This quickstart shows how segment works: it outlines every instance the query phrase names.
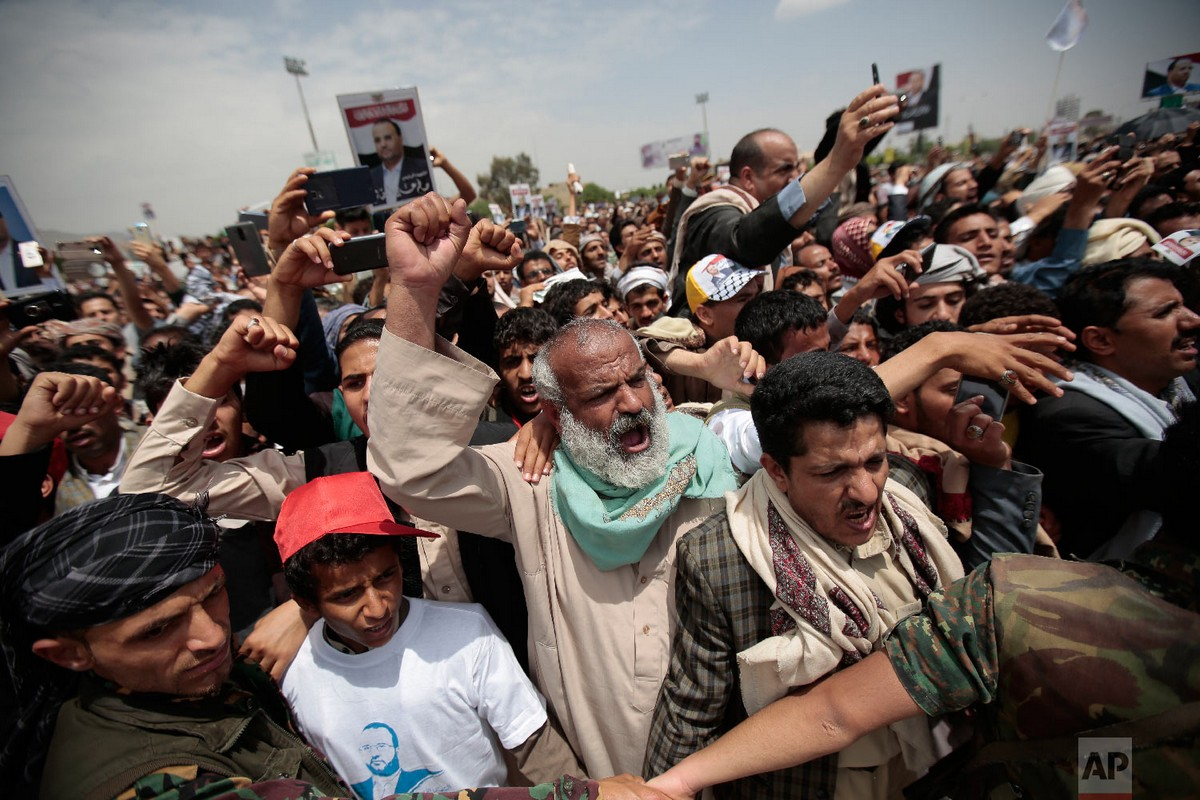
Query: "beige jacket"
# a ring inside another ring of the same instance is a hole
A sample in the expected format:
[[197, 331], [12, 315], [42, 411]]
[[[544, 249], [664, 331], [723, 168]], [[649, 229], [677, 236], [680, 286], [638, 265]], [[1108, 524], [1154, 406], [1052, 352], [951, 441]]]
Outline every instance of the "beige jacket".
[[530, 657], [535, 679], [591, 777], [627, 772], [640, 773], [656, 698], [667, 669], [676, 620], [673, 607], [675, 543], [680, 536], [719, 509], [724, 500], [683, 500], [639, 563], [604, 573], [581, 551], [552, 508], [549, 480], [531, 487], [513, 465], [514, 445], [507, 443], [472, 449], [466, 446], [480, 411], [498, 379], [488, 367], [439, 338], [435, 353], [384, 331], [373, 381], [369, 465], [387, 495], [420, 516], [454, 527], [513, 542], [530, 614]]
[[[177, 381], [129, 462], [120, 485], [120, 493], [160, 492], [189, 503], [201, 492], [209, 492], [208, 513], [247, 520], [274, 521], [287, 494], [307, 481], [303, 453], [287, 456], [273, 449], [218, 463], [202, 457], [204, 434], [208, 429], [221, 402], [189, 391]], [[439, 539], [418, 538], [424, 597], [434, 600], [468, 602], [472, 600], [459, 555], [455, 531], [414, 517], [414, 525], [443, 534]]]

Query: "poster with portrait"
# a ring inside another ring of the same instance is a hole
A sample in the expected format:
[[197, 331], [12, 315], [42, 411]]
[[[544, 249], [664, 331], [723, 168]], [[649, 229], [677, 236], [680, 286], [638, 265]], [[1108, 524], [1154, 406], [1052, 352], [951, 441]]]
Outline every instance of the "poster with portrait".
[[[15, 297], [31, 293], [42, 292], [61, 287], [60, 282], [54, 277], [45, 277], [43, 273], [55, 274], [55, 269], [51, 264], [40, 269], [26, 267], [20, 255], [19, 243], [38, 241], [38, 235], [31, 216], [22, 201], [11, 178], [5, 175], [0, 177], [0, 256], [0, 296]], [[38, 242], [49, 250], [53, 243]]]
[[1079, 124], [1071, 120], [1058, 119], [1049, 123], [1045, 131], [1048, 145], [1047, 154], [1047, 165], [1052, 165], [1076, 160]]
[[1186, 229], [1175, 233], [1163, 239], [1159, 243], [1152, 245], [1152, 249], [1162, 255], [1165, 260], [1179, 266], [1191, 263], [1200, 253], [1200, 230], [1194, 229]]
[[1195, 68], [1200, 62], [1200, 52], [1188, 54], [1178, 55], [1152, 62], [1147, 63], [1144, 72], [1141, 98], [1149, 99], [1180, 95], [1200, 93], [1200, 74], [1196, 73]]
[[529, 217], [531, 212], [530, 204], [531, 188], [528, 183], [509, 184], [510, 206], [512, 210], [512, 215], [513, 219], [525, 219]]
[[400, 205], [434, 190], [433, 172], [428, 153], [428, 144], [417, 87], [406, 87], [379, 91], [336, 96], [356, 165], [370, 167], [376, 194], [375, 209]]
[[697, 133], [692, 135], [654, 142], [647, 143], [641, 147], [641, 159], [643, 168], [665, 168], [669, 166], [669, 160], [672, 155], [685, 153], [690, 157], [708, 156], [708, 144], [706, 135], [702, 133]]
[[531, 210], [533, 216], [543, 220], [547, 219], [547, 212], [545, 199], [542, 194], [531, 194], [529, 197], [529, 203]]
[[935, 128], [939, 126], [940, 63], [927, 67], [915, 68], [898, 74], [896, 78], [896, 92], [906, 94], [907, 98], [896, 120], [896, 125], [894, 129], [897, 133], [908, 133], [914, 131]]

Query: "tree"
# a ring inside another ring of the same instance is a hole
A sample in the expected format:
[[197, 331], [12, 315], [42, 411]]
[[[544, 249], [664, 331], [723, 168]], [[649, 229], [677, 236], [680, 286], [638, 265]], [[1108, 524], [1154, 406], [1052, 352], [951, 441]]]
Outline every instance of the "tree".
[[538, 187], [539, 173], [528, 154], [521, 152], [515, 158], [494, 156], [491, 164], [490, 173], [477, 175], [480, 199], [499, 204], [511, 211], [511, 205], [508, 188], [510, 184], [529, 183], [532, 193], [537, 193]]
[[584, 185], [579, 202], [585, 204], [589, 203], [612, 202], [616, 199], [613, 192], [594, 183], [589, 182]]

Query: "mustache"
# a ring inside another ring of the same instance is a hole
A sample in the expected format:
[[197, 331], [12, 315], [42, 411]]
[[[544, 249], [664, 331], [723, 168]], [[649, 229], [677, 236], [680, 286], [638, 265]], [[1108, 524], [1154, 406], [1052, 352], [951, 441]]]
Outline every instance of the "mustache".
[[636, 413], [621, 413], [609, 428], [609, 436], [612, 441], [616, 442], [621, 435], [644, 426], [650, 426], [653, 421], [652, 412], [647, 407]]

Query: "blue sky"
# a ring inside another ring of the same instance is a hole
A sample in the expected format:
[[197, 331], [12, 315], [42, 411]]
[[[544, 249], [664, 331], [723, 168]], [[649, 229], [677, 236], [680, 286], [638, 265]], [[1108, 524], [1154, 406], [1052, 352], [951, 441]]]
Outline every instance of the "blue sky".
[[[802, 150], [816, 146], [824, 118], [869, 83], [871, 61], [878, 62], [885, 82], [904, 69], [942, 62], [943, 136], [959, 139], [971, 123], [980, 135], [995, 135], [1014, 125], [1039, 126], [1045, 116], [1058, 57], [1042, 41], [1063, 0], [906, 0], [785, 0], [722, 2], [487, 3], [443, 2], [199, 2], [0, 0], [0, 98], [0, 174], [10, 175], [39, 227], [80, 232], [121, 229], [140, 219], [140, 202], [152, 202], [164, 234], [209, 232], [235, 220], [235, 208], [271, 198], [310, 145], [293, 78], [282, 69], [283, 54], [306, 59], [305, 93], [320, 146], [334, 152], [341, 167], [353, 165], [334, 96], [409, 84], [419, 86], [429, 138], [470, 177], [488, 168], [492, 155], [528, 151], [542, 168], [542, 183], [561, 180], [568, 160], [588, 179], [617, 191], [658, 181], [664, 176], [641, 168], [638, 156], [642, 143], [699, 132], [702, 118], [694, 94], [709, 91], [708, 125], [717, 154], [726, 156], [739, 135], [761, 126], [778, 127], [793, 135]], [[1128, 119], [1152, 107], [1138, 98], [1144, 64], [1177, 53], [1200, 51], [1200, 4], [1190, 0], [1083, 0], [1091, 20], [1080, 44], [1066, 55], [1059, 94], [1079, 94], [1084, 111], [1095, 107]]]

